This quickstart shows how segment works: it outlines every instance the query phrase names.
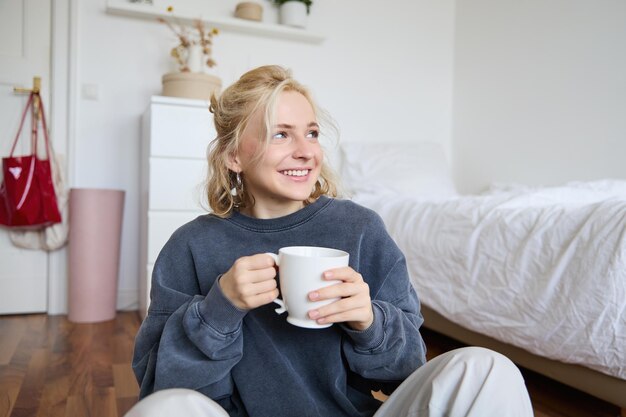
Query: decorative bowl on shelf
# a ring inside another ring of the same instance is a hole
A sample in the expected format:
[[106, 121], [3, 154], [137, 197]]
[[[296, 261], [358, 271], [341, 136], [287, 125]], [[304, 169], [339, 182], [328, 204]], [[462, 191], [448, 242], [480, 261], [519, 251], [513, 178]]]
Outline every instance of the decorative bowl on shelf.
[[236, 5], [235, 14], [234, 12], [235, 17], [247, 20], [258, 21], [262, 20], [263, 9], [261, 5], [255, 2], [241, 2]]
[[208, 101], [213, 93], [217, 95], [221, 92], [222, 82], [219, 77], [212, 75], [203, 73], [183, 72], [172, 72], [163, 75], [162, 80], [163, 90], [161, 95], [175, 97], [206, 100]]

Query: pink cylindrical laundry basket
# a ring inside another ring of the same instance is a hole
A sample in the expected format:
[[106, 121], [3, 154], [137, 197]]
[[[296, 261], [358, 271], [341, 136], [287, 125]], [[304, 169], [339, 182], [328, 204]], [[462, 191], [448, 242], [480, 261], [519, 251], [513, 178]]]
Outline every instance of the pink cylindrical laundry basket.
[[68, 318], [70, 322], [89, 323], [111, 320], [115, 317], [116, 311], [121, 232], [125, 192], [121, 190], [70, 188], [69, 211], [69, 281]]

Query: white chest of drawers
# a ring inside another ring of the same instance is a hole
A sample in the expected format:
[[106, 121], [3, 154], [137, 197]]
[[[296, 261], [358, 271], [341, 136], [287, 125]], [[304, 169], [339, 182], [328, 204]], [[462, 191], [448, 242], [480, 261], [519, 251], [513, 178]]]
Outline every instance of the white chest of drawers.
[[174, 231], [183, 224], [206, 212], [202, 205], [206, 207], [204, 193], [204, 183], [206, 175], [206, 150], [209, 142], [216, 136], [210, 112], [206, 101], [153, 96], [142, 120], [141, 166], [141, 211], [139, 305], [141, 316], [145, 315], [149, 302], [150, 283], [153, 266], [161, 249]]

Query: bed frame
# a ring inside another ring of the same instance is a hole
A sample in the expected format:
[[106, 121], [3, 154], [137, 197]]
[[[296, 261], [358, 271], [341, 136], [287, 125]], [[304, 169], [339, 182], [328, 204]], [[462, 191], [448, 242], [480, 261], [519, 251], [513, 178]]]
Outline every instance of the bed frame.
[[626, 417], [626, 381], [579, 365], [569, 364], [535, 355], [515, 346], [498, 341], [492, 338], [469, 330], [450, 321], [428, 307], [422, 304], [421, 311], [425, 319], [424, 326], [429, 329], [433, 330], [469, 345], [480, 346], [494, 350], [503, 354], [519, 365], [601, 399], [616, 405], [620, 407], [621, 417]]

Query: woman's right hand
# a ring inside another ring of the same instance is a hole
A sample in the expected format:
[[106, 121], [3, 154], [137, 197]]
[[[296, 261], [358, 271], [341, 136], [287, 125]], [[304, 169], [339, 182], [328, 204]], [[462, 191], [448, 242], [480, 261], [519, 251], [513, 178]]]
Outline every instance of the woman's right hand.
[[248, 310], [270, 303], [279, 296], [279, 292], [277, 287], [275, 263], [273, 258], [266, 254], [258, 254], [237, 259], [230, 269], [220, 278], [219, 283], [221, 289], [223, 293], [231, 303], [239, 309]]

